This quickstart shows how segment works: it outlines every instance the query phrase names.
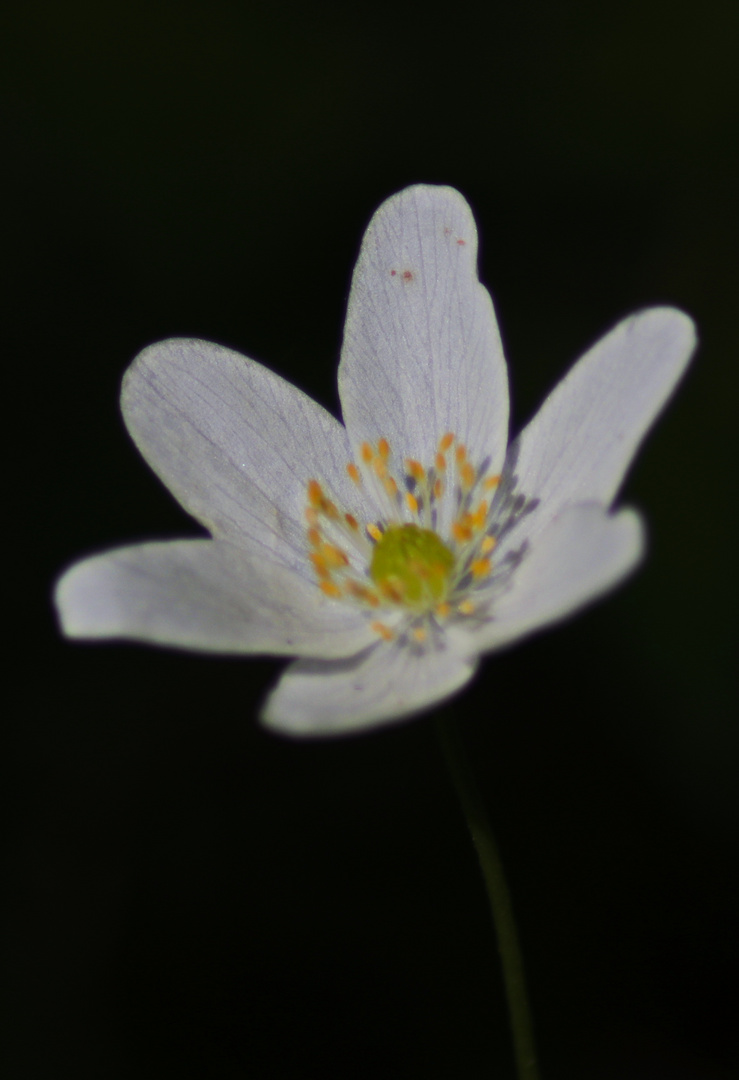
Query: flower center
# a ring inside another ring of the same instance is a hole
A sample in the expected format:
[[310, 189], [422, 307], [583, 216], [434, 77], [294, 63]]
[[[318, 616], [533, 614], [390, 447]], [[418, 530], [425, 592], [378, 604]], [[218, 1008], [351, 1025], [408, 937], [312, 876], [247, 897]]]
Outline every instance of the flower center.
[[419, 611], [430, 610], [446, 600], [455, 563], [455, 558], [452, 552], [442, 541], [436, 533], [413, 524], [389, 526], [374, 547], [370, 567], [370, 576], [382, 594]]
[[372, 629], [384, 639], [422, 643], [451, 618], [483, 617], [490, 603], [489, 584], [503, 585], [514, 564], [510, 552], [496, 570], [491, 559], [499, 538], [530, 506], [509, 487], [500, 488], [501, 476], [489, 473], [489, 458], [474, 466], [468, 458], [466, 447], [450, 432], [441, 436], [432, 462], [425, 466], [415, 459], [399, 459], [385, 438], [361, 445], [358, 460], [347, 465], [346, 473], [364, 497], [364, 505], [356, 515], [340, 508], [317, 479], [308, 480], [306, 511], [308, 556], [322, 592], [329, 597], [356, 605], [370, 614]]

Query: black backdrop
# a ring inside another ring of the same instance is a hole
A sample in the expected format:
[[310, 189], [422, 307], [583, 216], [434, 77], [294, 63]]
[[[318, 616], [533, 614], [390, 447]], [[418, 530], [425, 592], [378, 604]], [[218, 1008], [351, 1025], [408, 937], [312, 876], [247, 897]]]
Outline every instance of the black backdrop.
[[565, 3], [334, 6], [191, 1], [27, 3], [3, 29], [4, 324], [9, 548], [11, 795], [6, 871], [11, 1078], [292, 1078], [513, 1076], [502, 994], [477, 870], [427, 720], [347, 741], [300, 745], [264, 735], [254, 714], [281, 663], [202, 658], [123, 645], [77, 646], [59, 640], [48, 598], [55, 575], [75, 557], [126, 541], [200, 533], [137, 456], [116, 408], [120, 376], [141, 346], [173, 334], [217, 339], [267, 363], [336, 410], [335, 371], [350, 273], [365, 222], [382, 199], [410, 182], [452, 183], [472, 202], [481, 234], [481, 275], [495, 296], [511, 368], [515, 430], [578, 354], [623, 314], [652, 303], [676, 303], [698, 319], [703, 345], [697, 361], [629, 477], [622, 499], [647, 512], [650, 559], [621, 592], [570, 624], [487, 661], [476, 683], [455, 705], [499, 834], [519, 915], [545, 1079], [729, 1078], [737, 1064], [738, 758], [730, 639], [735, 626], [737, 326], [737, 6], [729, 0], [680, 5], [658, 0], [609, 4]]

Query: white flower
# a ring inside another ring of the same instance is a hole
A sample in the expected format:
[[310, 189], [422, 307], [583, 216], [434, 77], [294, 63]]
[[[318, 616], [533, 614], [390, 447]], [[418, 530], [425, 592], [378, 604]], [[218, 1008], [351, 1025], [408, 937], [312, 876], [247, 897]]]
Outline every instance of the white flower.
[[56, 598], [65, 634], [80, 638], [123, 638], [196, 650], [296, 656], [265, 703], [263, 721], [275, 729], [307, 737], [370, 728], [423, 709], [455, 692], [471, 678], [481, 655], [564, 617], [611, 588], [636, 566], [643, 550], [643, 526], [634, 510], [608, 511], [637, 447], [681, 375], [696, 344], [692, 321], [678, 310], [653, 307], [619, 323], [579, 361], [509, 448], [507, 371], [490, 296], [476, 277], [476, 226], [465, 200], [451, 188], [418, 186], [400, 192], [381, 206], [367, 229], [353, 280], [338, 375], [345, 427], [304, 394], [255, 361], [208, 342], [175, 339], [146, 348], [123, 379], [122, 408], [130, 433], [145, 458], [186, 509], [209, 529], [214, 539], [148, 543], [117, 549], [71, 566], [58, 583]]

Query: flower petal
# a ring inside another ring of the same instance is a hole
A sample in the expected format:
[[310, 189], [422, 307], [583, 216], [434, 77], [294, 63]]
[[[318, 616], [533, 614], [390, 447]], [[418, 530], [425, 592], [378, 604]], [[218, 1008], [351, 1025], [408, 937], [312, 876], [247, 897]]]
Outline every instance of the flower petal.
[[652, 308], [622, 321], [579, 361], [545, 401], [541, 409], [513, 443], [510, 453], [518, 479], [518, 489], [528, 497], [540, 499], [539, 506], [516, 535], [532, 535], [567, 504], [593, 499], [607, 505], [612, 501], [640, 442], [673, 391], [688, 362], [696, 344], [695, 325], [684, 313], [672, 308]]
[[453, 650], [431, 651], [421, 656], [414, 655], [409, 647], [381, 642], [354, 658], [333, 662], [297, 661], [290, 665], [267, 700], [261, 719], [269, 728], [294, 736], [326, 736], [373, 729], [420, 711], [451, 695], [465, 684], [474, 674], [477, 662], [460, 658]]
[[175, 338], [146, 348], [137, 358], [123, 378], [122, 411], [134, 441], [152, 468], [188, 511], [219, 536], [255, 549], [267, 549], [291, 566], [308, 574], [305, 553], [305, 527], [306, 483], [312, 478], [327, 482], [349, 511], [356, 512], [357, 491], [344, 471], [351, 454], [344, 426], [302, 392], [258, 363], [235, 352], [207, 342]]
[[492, 471], [500, 470], [505, 452], [508, 420], [507, 373], [491, 298], [476, 276], [477, 230], [468, 204], [456, 190], [446, 187], [418, 186], [406, 189], [385, 202], [373, 216], [364, 238], [351, 287], [339, 374], [339, 388], [345, 422], [355, 447], [365, 440], [374, 443], [384, 435], [400, 455], [432, 463], [439, 438], [451, 430], [465, 443], [474, 465], [490, 455]]
[[476, 651], [497, 649], [548, 624], [561, 620], [614, 587], [638, 564], [644, 549], [643, 524], [638, 514], [628, 508], [610, 516], [598, 503], [570, 507], [553, 521], [538, 536], [512, 576], [510, 589], [494, 602], [493, 619], [469, 635], [469, 646]]
[[73, 565], [58, 582], [55, 599], [64, 631], [68, 637], [95, 639], [106, 638], [127, 639], [207, 651], [328, 657], [352, 655], [376, 637], [358, 612], [325, 597], [318, 588], [277, 563], [252, 558], [242, 550], [223, 541], [185, 540], [165, 543], [149, 543], [116, 549]]

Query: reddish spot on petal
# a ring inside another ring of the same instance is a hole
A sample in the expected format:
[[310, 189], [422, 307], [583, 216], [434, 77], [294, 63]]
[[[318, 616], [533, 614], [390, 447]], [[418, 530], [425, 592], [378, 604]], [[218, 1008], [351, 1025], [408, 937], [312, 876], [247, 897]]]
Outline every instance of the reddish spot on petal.
[[396, 270], [394, 269], [390, 271], [391, 276], [395, 276], [396, 274]]
[[402, 276], [404, 280], [409, 281], [413, 279], [413, 275], [411, 271], [407, 270], [405, 271], [404, 271]]
[[463, 239], [457, 239], [457, 244], [461, 246], [464, 246], [466, 243], [467, 242]]

